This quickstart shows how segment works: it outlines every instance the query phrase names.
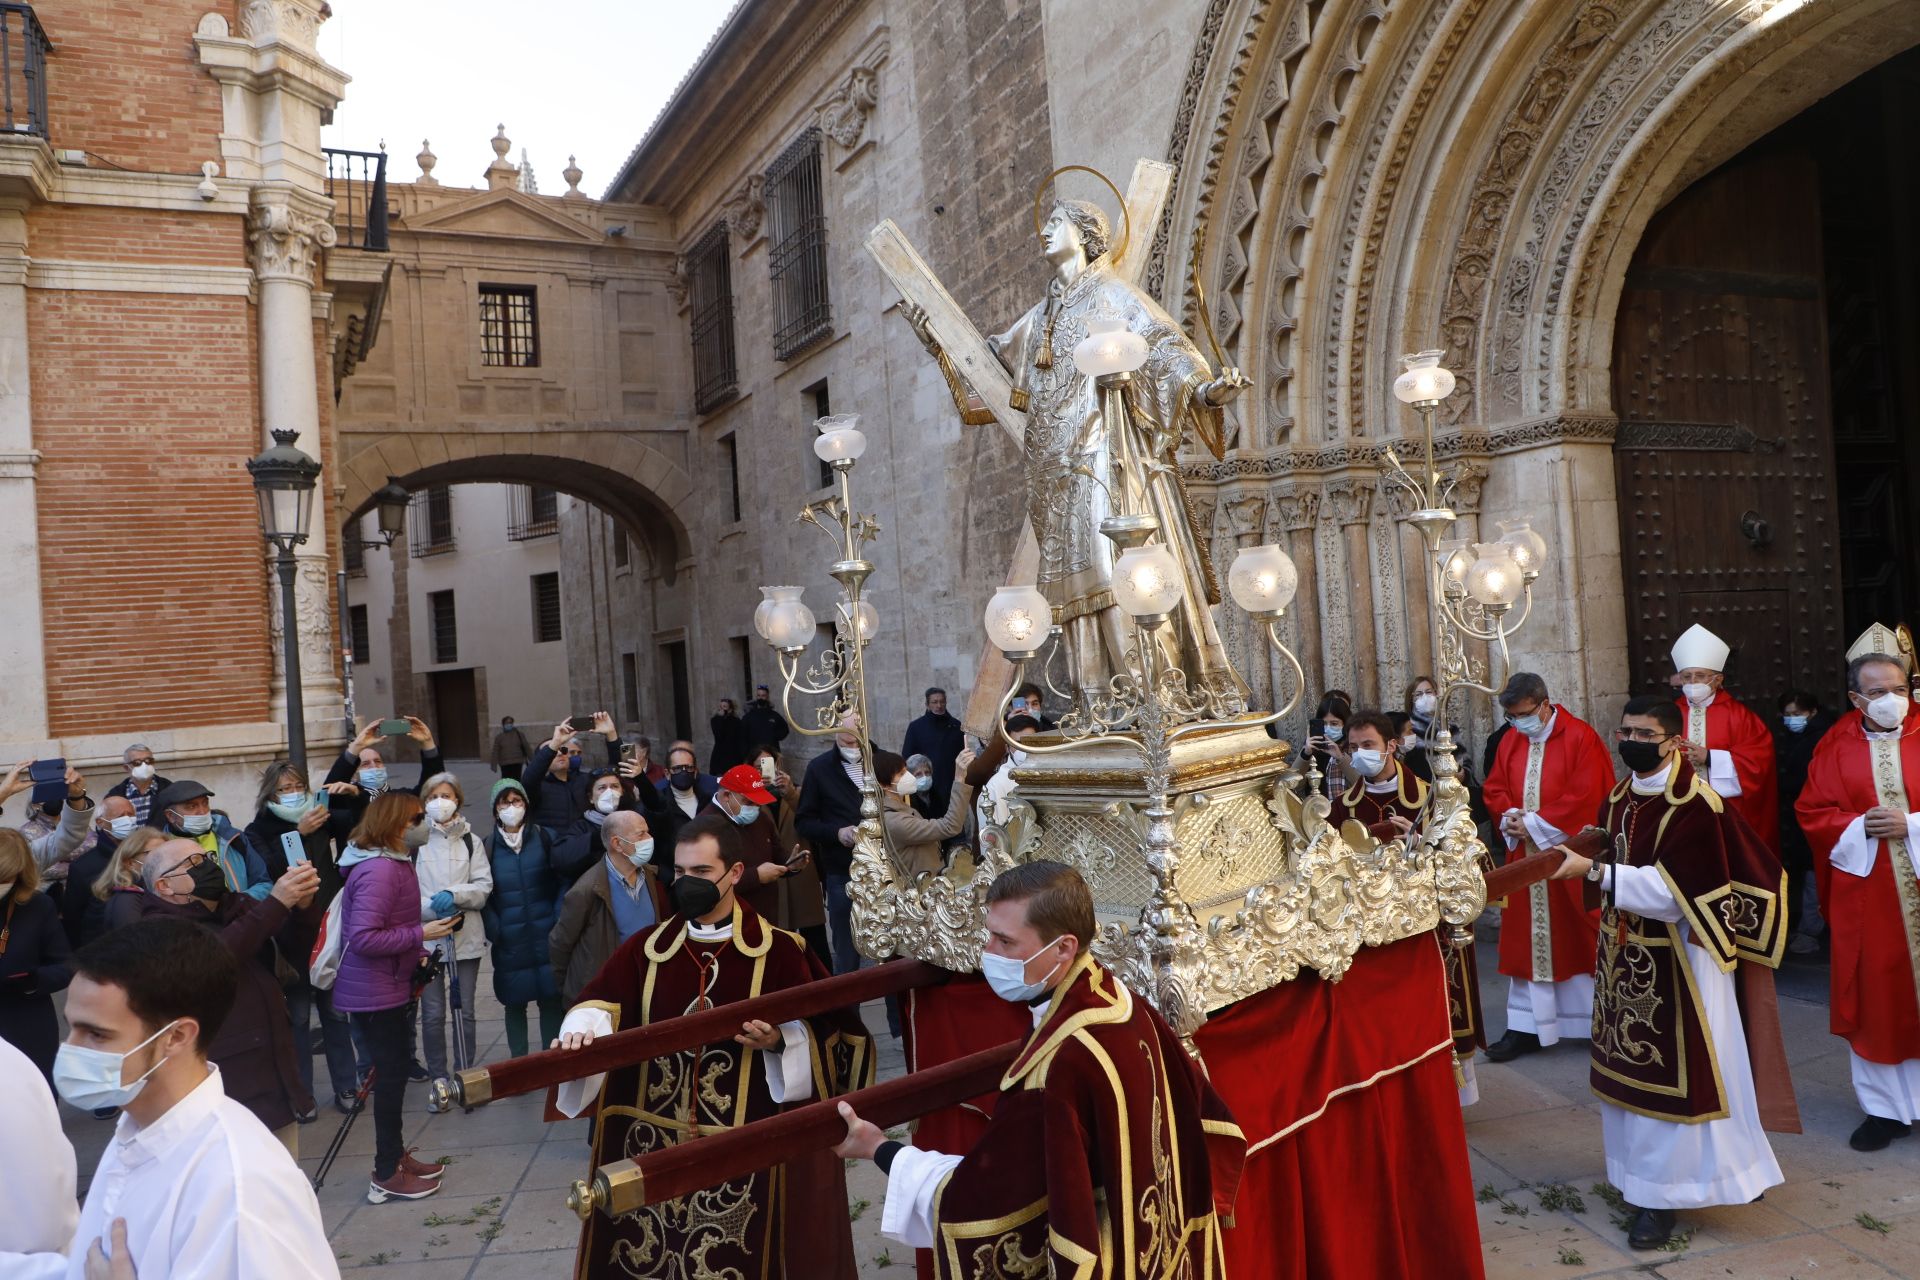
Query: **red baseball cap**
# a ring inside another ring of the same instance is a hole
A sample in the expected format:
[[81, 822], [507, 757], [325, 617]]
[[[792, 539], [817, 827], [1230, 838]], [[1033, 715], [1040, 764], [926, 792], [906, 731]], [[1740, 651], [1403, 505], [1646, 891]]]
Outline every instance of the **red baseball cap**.
[[742, 764], [728, 769], [719, 780], [720, 787], [745, 797], [760, 805], [772, 805], [778, 800], [764, 785], [764, 780], [758, 768], [752, 765]]

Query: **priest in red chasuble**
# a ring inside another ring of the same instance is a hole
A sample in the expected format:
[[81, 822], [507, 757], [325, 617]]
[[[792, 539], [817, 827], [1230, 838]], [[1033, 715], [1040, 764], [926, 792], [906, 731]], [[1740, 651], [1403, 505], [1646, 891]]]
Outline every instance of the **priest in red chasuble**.
[[1245, 1139], [1196, 1064], [1161, 1017], [1087, 953], [1095, 924], [1091, 893], [1077, 872], [1061, 864], [1038, 860], [1006, 871], [989, 888], [983, 972], [998, 996], [1032, 1008], [1034, 1031], [1006, 1073], [989, 1127], [965, 1157], [921, 1150], [892, 1141], [842, 1103], [849, 1131], [837, 1155], [874, 1159], [890, 1176], [880, 1229], [894, 1240], [931, 1251], [939, 1280], [993, 1280], [1052, 1276], [1107, 1280], [1221, 1277], [1224, 1267], [1221, 1236], [1245, 1158]]
[[[797, 986], [829, 976], [798, 936], [776, 928], [737, 897], [745, 867], [734, 823], [717, 815], [702, 815], [677, 832], [671, 898], [675, 914], [621, 944], [585, 989], [563, 1022], [556, 1048], [581, 1048], [599, 1035]], [[855, 1016], [842, 1014], [779, 1024], [747, 1021], [734, 1039], [561, 1085], [554, 1103], [565, 1114], [578, 1115], [598, 1099], [591, 1149], [595, 1166], [686, 1142], [712, 1132], [773, 1116], [786, 1105], [863, 1087], [873, 1080], [871, 1045]], [[843, 1163], [824, 1152], [613, 1219], [596, 1213], [584, 1224], [575, 1269], [578, 1280], [715, 1275], [750, 1280], [855, 1280]]]
[[[1377, 711], [1359, 711], [1346, 724], [1346, 739], [1351, 767], [1358, 777], [1352, 786], [1334, 797], [1329, 820], [1337, 829], [1350, 820], [1362, 824], [1374, 838], [1383, 842], [1405, 837], [1423, 823], [1432, 788], [1400, 759], [1401, 738], [1393, 733], [1392, 721]], [[1471, 947], [1457, 948], [1449, 943], [1450, 926], [1443, 924], [1433, 933], [1443, 958], [1450, 1021], [1454, 1038], [1455, 1073], [1462, 1105], [1472, 1105], [1479, 1097], [1472, 1054], [1485, 1043], [1476, 961]]]
[[1612, 842], [1611, 860], [1594, 863], [1570, 853], [1558, 874], [1602, 903], [1591, 1052], [1591, 1087], [1600, 1100], [1608, 1178], [1635, 1210], [1627, 1236], [1633, 1249], [1659, 1248], [1672, 1236], [1675, 1210], [1747, 1203], [1784, 1179], [1763, 1130], [1799, 1132], [1774, 1000], [1771, 971], [1782, 959], [1786, 939], [1785, 874], [1778, 857], [1708, 785], [1686, 757], [1683, 713], [1664, 696], [1642, 696], [1625, 704], [1616, 747], [1630, 774], [1608, 796], [1603, 820]]
[[1831, 728], [1815, 754], [1795, 809], [1813, 852], [1816, 885], [1832, 937], [1830, 1018], [1832, 1031], [1850, 1042], [1852, 1084], [1865, 1117], [1849, 1139], [1856, 1150], [1874, 1151], [1910, 1134], [1920, 1103], [1920, 878], [1920, 723], [1911, 713], [1908, 676], [1884, 627], [1865, 637], [1873, 651], [1851, 650], [1847, 677], [1850, 703], [1861, 713]]
[[[1535, 673], [1517, 672], [1498, 697], [1512, 731], [1502, 737], [1482, 794], [1489, 812], [1496, 816], [1512, 862], [1554, 847], [1594, 821], [1615, 781], [1610, 752], [1593, 729], [1565, 707], [1552, 703], [1545, 681]], [[1504, 1062], [1569, 1038], [1586, 1039], [1590, 1034], [1597, 913], [1587, 909], [1577, 884], [1538, 882], [1506, 900], [1500, 926], [1499, 971], [1510, 977], [1506, 1034], [1486, 1051], [1490, 1060]]]
[[1682, 697], [1676, 702], [1684, 719], [1684, 746], [1691, 763], [1718, 795], [1745, 819], [1768, 847], [1779, 852], [1778, 782], [1773, 734], [1765, 721], [1723, 689], [1723, 672], [1731, 650], [1726, 642], [1696, 623], [1677, 639], [1671, 652]]

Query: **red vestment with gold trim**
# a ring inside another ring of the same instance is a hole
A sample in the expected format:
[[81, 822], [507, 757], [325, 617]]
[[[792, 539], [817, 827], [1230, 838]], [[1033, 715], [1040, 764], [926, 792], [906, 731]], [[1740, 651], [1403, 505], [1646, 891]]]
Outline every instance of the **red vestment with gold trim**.
[[1765, 720], [1721, 688], [1704, 711], [1704, 739], [1694, 736], [1694, 709], [1684, 698], [1676, 700], [1689, 740], [1729, 754], [1740, 783], [1740, 794], [1721, 797], [1740, 815], [1771, 850], [1779, 851], [1778, 782], [1774, 738]]
[[[1482, 793], [1495, 822], [1509, 809], [1534, 812], [1564, 835], [1571, 836], [1597, 820], [1614, 781], [1612, 758], [1597, 733], [1563, 706], [1558, 706], [1547, 737], [1537, 745], [1515, 730], [1503, 735]], [[1597, 937], [1597, 913], [1586, 909], [1578, 883], [1562, 880], [1538, 882], [1525, 895], [1515, 894], [1504, 903], [1499, 940], [1499, 973], [1524, 980], [1557, 982], [1591, 974]], [[1509, 851], [1508, 863], [1538, 851], [1531, 837]], [[1540, 912], [1544, 911], [1546, 927], [1540, 928]]]
[[[842, 1161], [822, 1152], [614, 1219], [595, 1212], [584, 1224], [574, 1272], [580, 1280], [733, 1277], [743, 1280], [852, 1280], [856, 1275]], [[829, 976], [797, 935], [779, 929], [742, 902], [734, 911], [732, 936], [712, 943], [695, 939], [677, 914], [631, 938], [614, 952], [574, 1005], [604, 1008], [618, 1029], [679, 1017], [692, 1011], [800, 986]], [[599, 1096], [592, 1141], [594, 1167], [697, 1139], [700, 1134], [768, 1118], [781, 1110], [768, 1089], [766, 1054], [727, 1040], [610, 1072]], [[831, 1096], [873, 1082], [872, 1044], [855, 1016], [843, 1012], [809, 1019], [814, 1098]]]
[[1219, 1278], [1223, 1275], [1221, 1235], [1245, 1157], [1245, 1139], [1202, 1073], [1165, 1022], [1111, 973], [1084, 955], [1056, 992], [1044, 1018], [1004, 1077], [993, 1117], [983, 1136], [935, 1193], [935, 1273], [943, 1280], [984, 1280], [1052, 1276], [1080, 1280], [1159, 1280], [1163, 1277]]

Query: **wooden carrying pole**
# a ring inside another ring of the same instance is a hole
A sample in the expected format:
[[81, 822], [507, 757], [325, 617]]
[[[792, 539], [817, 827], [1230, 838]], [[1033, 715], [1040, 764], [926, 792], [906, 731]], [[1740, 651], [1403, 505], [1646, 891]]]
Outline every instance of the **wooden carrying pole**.
[[846, 1134], [846, 1124], [838, 1112], [839, 1102], [847, 1102], [861, 1118], [886, 1128], [996, 1090], [1003, 1073], [1026, 1042], [1017, 1040], [833, 1099], [814, 1102], [744, 1126], [722, 1130], [632, 1159], [617, 1160], [597, 1168], [591, 1181], [575, 1182], [567, 1203], [584, 1219], [596, 1209], [615, 1217], [730, 1181], [839, 1143]]
[[1565, 859], [1563, 850], [1570, 850], [1590, 859], [1607, 849], [1606, 831], [1596, 827], [1589, 827], [1569, 838], [1560, 846], [1498, 867], [1485, 875], [1486, 899], [1490, 904], [1548, 878], [1561, 867]]
[[935, 985], [950, 978], [950, 972], [914, 959], [898, 959], [873, 967], [599, 1037], [578, 1050], [545, 1050], [486, 1066], [458, 1072], [445, 1089], [451, 1102], [468, 1107], [527, 1093], [708, 1044], [733, 1040], [748, 1019], [776, 1023], [809, 1017], [903, 991]]

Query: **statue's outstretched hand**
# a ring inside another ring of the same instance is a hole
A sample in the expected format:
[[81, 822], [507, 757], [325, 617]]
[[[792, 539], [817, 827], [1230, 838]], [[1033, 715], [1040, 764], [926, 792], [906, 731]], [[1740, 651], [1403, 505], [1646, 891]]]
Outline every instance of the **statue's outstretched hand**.
[[1203, 397], [1209, 406], [1220, 407], [1235, 399], [1250, 386], [1250, 381], [1237, 367], [1227, 366], [1222, 369], [1218, 377], [1207, 383], [1202, 392]]
[[938, 353], [939, 343], [932, 331], [925, 310], [912, 302], [903, 300], [901, 306], [902, 313], [922, 345], [931, 353]]

